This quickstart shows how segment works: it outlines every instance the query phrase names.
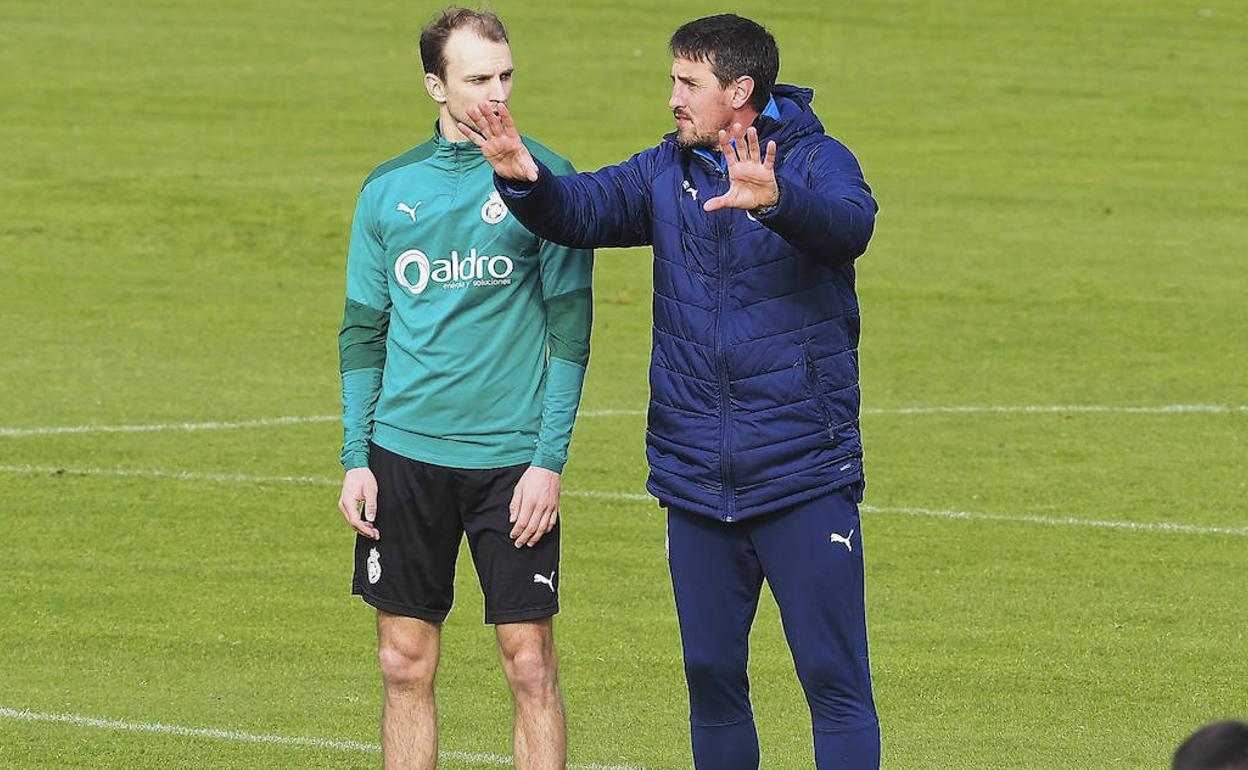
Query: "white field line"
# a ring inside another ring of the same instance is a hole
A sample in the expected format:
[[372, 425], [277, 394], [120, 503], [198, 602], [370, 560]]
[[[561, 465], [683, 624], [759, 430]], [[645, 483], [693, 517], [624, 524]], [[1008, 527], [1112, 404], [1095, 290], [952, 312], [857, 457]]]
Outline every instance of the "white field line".
[[157, 469], [139, 469], [41, 466], [21, 465], [0, 465], [0, 473], [44, 475], [98, 476], [119, 477], [158, 478], [181, 480], [252, 484], [299, 484], [325, 486], [340, 486], [342, 481], [320, 477], [277, 475], [260, 475], [215, 473], [188, 471], [172, 471]]
[[[1248, 413], [1248, 405], [1186, 404], [1155, 406], [1069, 405], [1031, 405], [1001, 406], [979, 405], [953, 406], [924, 406], [889, 408], [862, 408], [861, 413], [865, 415], [983, 414], [1117, 413], [1122, 414], [1219, 414]], [[313, 415], [309, 416], [285, 416], [247, 420], [114, 425], [45, 426], [22, 428], [12, 427], [0, 428], [0, 438], [68, 434], [132, 433], [175, 431], [227, 430], [302, 424], [336, 422], [340, 420], [339, 415]], [[592, 409], [581, 411], [578, 416], [586, 418], [624, 416], [645, 416], [645, 409]]]
[[969, 414], [1013, 414], [1090, 413], [1146, 414], [1178, 414], [1201, 413], [1221, 414], [1248, 413], [1248, 405], [1188, 404], [1173, 404], [1154, 406], [1076, 405], [1033, 405], [997, 406], [979, 405], [957, 406], [924, 406], [893, 408], [862, 408], [861, 413], [871, 415]]
[[285, 416], [279, 417], [237, 421], [220, 421], [119, 425], [98, 425], [52, 426], [24, 428], [0, 428], [0, 437], [16, 437], [42, 435], [107, 433], [132, 433], [173, 431], [225, 430], [327, 422], [339, 420], [339, 416]]
[[1139, 522], [1123, 520], [1088, 519], [1078, 517], [957, 511], [910, 507], [880, 507], [869, 505], [861, 505], [860, 510], [866, 513], [903, 515], [984, 521], [994, 521], [1028, 523], [1052, 526], [1073, 526], [1154, 532], [1248, 536], [1248, 527], [1216, 527], [1173, 522]]
[[[380, 745], [373, 743], [251, 733], [239, 731], [208, 728], [194, 728], [158, 723], [134, 723], [117, 720], [93, 718], [70, 714], [44, 713], [0, 707], [0, 719], [58, 723], [114, 731], [148, 732], [183, 737], [210, 738], [223, 740], [359, 752], [380, 753]], [[440, 758], [473, 764], [511, 767], [514, 763], [511, 757], [487, 753], [476, 753], [444, 750], [439, 752]], [[570, 763], [567, 767], [577, 770], [646, 770], [637, 766], [590, 763]]]
[[[233, 421], [180, 422], [147, 424], [52, 426], [21, 428], [0, 428], [0, 437], [16, 437], [65, 434], [120, 433], [136, 433], [170, 431], [228, 430], [317, 423], [339, 422], [341, 415], [312, 415], [308, 416], [286, 416]], [[578, 413], [580, 417], [639, 416], [646, 414], [645, 410], [626, 410], [607, 409], [603, 410], [585, 410]]]
[[[873, 514], [888, 514], [969, 520], [1026, 523], [1053, 526], [1074, 526], [1150, 532], [1248, 536], [1248, 527], [1218, 527], [1175, 522], [1142, 522], [1071, 517], [962, 511], [907, 507], [861, 505], [861, 511]], [[0, 465], [0, 473], [32, 475], [53, 475], [162, 478], [180, 480], [254, 484], [297, 484], [338, 487], [342, 481], [323, 477], [207, 473], [188, 471], [169, 471], [156, 469], [91, 468], [18, 465]], [[655, 499], [649, 494], [569, 489], [562, 492], [566, 497], [638, 502], [650, 502]]]

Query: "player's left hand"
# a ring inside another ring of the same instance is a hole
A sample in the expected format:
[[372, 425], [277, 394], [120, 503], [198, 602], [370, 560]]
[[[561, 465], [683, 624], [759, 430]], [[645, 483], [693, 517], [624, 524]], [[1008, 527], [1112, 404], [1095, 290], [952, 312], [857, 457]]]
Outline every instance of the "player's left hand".
[[711, 212], [723, 208], [752, 210], [776, 204], [780, 197], [774, 169], [776, 154], [776, 142], [769, 141], [765, 157], [761, 152], [757, 131], [753, 126], [744, 131], [740, 122], [732, 126], [731, 134], [723, 130], [719, 131], [720, 148], [726, 160], [730, 186], [727, 192], [704, 203], [704, 211]]
[[510, 521], [513, 525], [510, 535], [517, 548], [534, 546], [543, 535], [551, 531], [557, 522], [561, 482], [561, 474], [536, 466], [530, 466], [516, 485], [509, 508]]

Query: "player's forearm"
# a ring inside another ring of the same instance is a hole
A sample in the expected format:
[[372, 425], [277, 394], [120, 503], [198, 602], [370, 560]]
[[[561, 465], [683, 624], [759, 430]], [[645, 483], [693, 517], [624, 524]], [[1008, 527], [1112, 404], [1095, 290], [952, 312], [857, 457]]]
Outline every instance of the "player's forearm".
[[532, 464], [558, 473], [562, 472], [567, 460], [572, 432], [582, 393], [586, 370], [583, 366], [552, 356], [548, 367], [542, 413], [542, 422], [539, 432], [536, 450]]
[[589, 341], [592, 324], [592, 291], [585, 288], [546, 300], [550, 350], [540, 430], [533, 465], [561, 473], [567, 460], [571, 436], [582, 393], [589, 353]]
[[382, 369], [367, 368], [342, 373], [342, 395], [344, 440], [340, 460], [345, 470], [368, 466], [370, 441], [373, 433], [373, 423], [376, 404], [380, 393], [382, 378]]
[[348, 299], [339, 336], [340, 366], [342, 377], [342, 392], [344, 439], [340, 460], [346, 470], [367, 466], [369, 442], [372, 436], [374, 412], [380, 392], [386, 352], [385, 343], [390, 314]]

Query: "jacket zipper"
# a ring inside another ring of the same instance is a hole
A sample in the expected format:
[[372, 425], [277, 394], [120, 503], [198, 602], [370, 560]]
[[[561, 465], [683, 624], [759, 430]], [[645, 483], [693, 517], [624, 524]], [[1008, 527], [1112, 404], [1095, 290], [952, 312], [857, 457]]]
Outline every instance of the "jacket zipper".
[[[721, 222], [716, 224], [717, 238], [717, 252], [719, 271], [718, 302], [716, 322], [716, 345], [720, 390], [720, 397], [721, 479], [724, 509], [723, 520], [728, 523], [735, 520], [735, 503], [728, 429], [728, 417], [730, 405], [727, 354], [724, 344], [724, 311], [726, 303], [727, 269], [725, 254], [722, 221], [726, 218], [720, 217]], [[715, 169], [721, 181], [726, 178], [723, 172], [717, 166]]]
[[812, 395], [824, 421], [829, 437], [832, 437], [833, 425], [832, 413], [824, 399], [822, 383], [822, 377], [809, 350], [809, 340], [801, 342], [807, 379], [812, 391]]

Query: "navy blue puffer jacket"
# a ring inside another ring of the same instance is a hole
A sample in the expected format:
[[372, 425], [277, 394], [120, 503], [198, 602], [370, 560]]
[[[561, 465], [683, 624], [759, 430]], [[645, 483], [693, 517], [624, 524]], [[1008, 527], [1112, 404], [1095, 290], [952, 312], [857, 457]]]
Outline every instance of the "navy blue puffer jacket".
[[522, 223], [542, 238], [575, 247], [654, 245], [653, 341], [648, 433], [649, 489], [662, 503], [727, 521], [771, 513], [862, 479], [858, 370], [859, 310], [855, 290], [854, 260], [867, 249], [877, 207], [854, 156], [828, 135], [810, 107], [813, 91], [778, 84], [772, 92], [781, 118], [758, 117], [760, 143], [777, 142], [778, 205], [763, 217], [728, 208], [707, 214], [701, 204], [728, 189], [728, 178], [715, 161], [680, 147], [669, 134], [659, 145], [597, 172], [557, 178], [544, 167], [533, 185], [495, 181], [505, 202]]

